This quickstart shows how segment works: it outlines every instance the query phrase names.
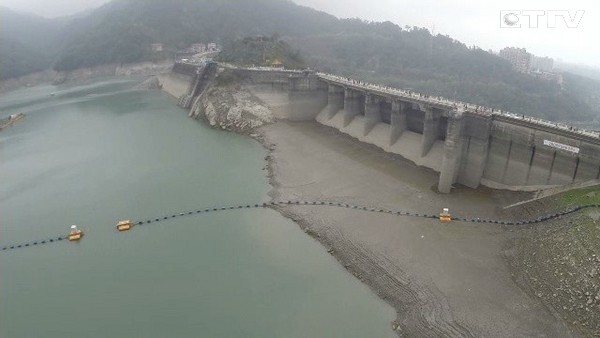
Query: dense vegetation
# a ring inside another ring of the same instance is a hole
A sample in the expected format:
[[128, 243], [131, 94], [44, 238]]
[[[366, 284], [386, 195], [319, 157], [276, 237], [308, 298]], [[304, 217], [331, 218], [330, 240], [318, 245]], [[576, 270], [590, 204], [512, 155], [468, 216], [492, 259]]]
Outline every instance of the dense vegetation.
[[21, 76], [30, 73], [45, 70], [51, 65], [44, 56], [33, 49], [29, 48], [18, 41], [8, 39], [0, 38], [0, 46], [5, 50], [0, 57], [0, 80]]
[[563, 84], [539, 79], [513, 71], [506, 60], [476, 47], [471, 47], [443, 35], [432, 36], [426, 29], [401, 27], [388, 23], [367, 23], [356, 20], [343, 20], [344, 32], [340, 34], [327, 34], [291, 39], [290, 44], [305, 51], [309, 62], [324, 70], [362, 78], [404, 88], [410, 88], [420, 92], [448, 97], [516, 112], [531, 114], [554, 120], [592, 120], [600, 115], [600, 83], [574, 74], [564, 73]]
[[[3, 78], [17, 76], [52, 64], [56, 70], [67, 70], [109, 63], [122, 63], [163, 58], [195, 42], [217, 42], [226, 47], [221, 57], [225, 60], [255, 64], [267, 64], [277, 58], [290, 68], [303, 65], [302, 58], [311, 67], [420, 91], [556, 120], [591, 121], [600, 117], [600, 86], [598, 81], [565, 72], [563, 84], [538, 79], [514, 72], [507, 61], [476, 47], [470, 47], [447, 36], [432, 36], [428, 30], [415, 27], [402, 27], [388, 22], [372, 23], [354, 19], [338, 19], [330, 15], [283, 0], [115, 0], [85, 16], [52, 21], [50, 29], [48, 20], [27, 18], [21, 17], [21, 21], [29, 20], [29, 24], [3, 20], [3, 31], [11, 31], [10, 38], [20, 38], [13, 48], [5, 48], [6, 38], [1, 41], [0, 55], [1, 65], [0, 74]], [[150, 43], [164, 43], [165, 53], [152, 53]], [[270, 37], [274, 35], [282, 37], [273, 41], [259, 41], [254, 38], [259, 35]], [[38, 30], [47, 33], [29, 34]]]
[[335, 20], [333, 17], [308, 9], [298, 7], [291, 2], [276, 0], [258, 0], [250, 1], [228, 0], [181, 0], [173, 1], [151, 0], [117, 0], [97, 10], [93, 22], [86, 22], [79, 35], [70, 40], [66, 49], [56, 64], [56, 70], [68, 70], [93, 65], [117, 62], [128, 62], [152, 59], [155, 55], [150, 51], [150, 44], [154, 42], [162, 42], [167, 50], [173, 52], [197, 42], [211, 42], [216, 41], [223, 44], [248, 36], [264, 35], [269, 36], [277, 32], [294, 35], [302, 34], [305, 26], [315, 23], [308, 31], [317, 32], [319, 17]]
[[4, 7], [0, 7], [0, 80], [24, 75], [30, 73], [46, 69], [51, 68], [58, 52], [60, 48], [59, 37], [60, 33], [66, 24], [68, 20], [64, 19], [49, 20], [34, 16], [16, 13]]
[[243, 39], [238, 39], [227, 43], [223, 51], [219, 56], [219, 60], [239, 64], [262, 66], [281, 66], [292, 69], [300, 69], [306, 67], [302, 59], [298, 50], [293, 50], [286, 42], [279, 40], [278, 35], [272, 37], [247, 37]]

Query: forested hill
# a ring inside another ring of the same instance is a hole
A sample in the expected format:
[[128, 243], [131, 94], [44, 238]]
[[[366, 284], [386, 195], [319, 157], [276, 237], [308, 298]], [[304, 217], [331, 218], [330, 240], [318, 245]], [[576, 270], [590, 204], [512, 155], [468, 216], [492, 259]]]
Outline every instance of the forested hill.
[[7, 8], [0, 6], [0, 80], [15, 77], [42, 70], [47, 69], [52, 67], [60, 49], [59, 40], [59, 36], [68, 22], [67, 18], [51, 20], [31, 15], [14, 12]]
[[469, 47], [463, 43], [443, 35], [432, 36], [427, 29], [412, 27], [402, 28], [391, 23], [368, 23], [357, 20], [342, 20], [343, 31], [335, 33], [325, 33], [304, 37], [290, 38], [291, 47], [302, 48], [308, 62], [323, 70], [380, 82], [433, 95], [439, 95], [514, 112], [532, 115], [558, 121], [595, 121], [596, 127], [600, 126], [600, 81], [563, 71], [563, 83], [559, 83], [535, 78], [531, 76], [513, 71], [509, 62], [495, 55], [476, 47]]
[[[41, 43], [24, 43], [18, 31], [9, 37], [19, 55], [31, 57], [13, 57], [6, 60], [18, 60], [7, 73], [4, 63], [0, 65], [0, 78], [14, 76], [46, 66], [47, 62], [36, 66], [36, 60], [44, 59], [59, 71], [117, 62], [125, 63], [166, 57], [175, 51], [196, 42], [217, 42], [225, 47], [224, 56], [231, 60], [252, 59], [256, 56], [251, 43], [242, 44], [245, 38], [260, 35], [268, 37], [277, 36], [283, 41], [274, 51], [283, 50], [294, 59], [306, 61], [308, 65], [326, 71], [345, 74], [429, 93], [556, 120], [579, 121], [592, 121], [600, 115], [600, 82], [567, 73], [561, 85], [514, 72], [507, 61], [480, 49], [470, 47], [447, 36], [433, 36], [425, 29], [414, 27], [403, 27], [390, 23], [372, 23], [354, 19], [342, 19], [283, 0], [114, 0], [87, 15], [51, 23], [50, 35], [46, 34], [45, 42], [53, 42], [48, 49], [40, 48]], [[156, 42], [164, 43], [164, 53], [152, 53], [150, 45]], [[0, 60], [4, 60], [8, 49], [1, 45]], [[56, 46], [60, 47], [58, 53], [51, 52]], [[36, 53], [51, 54], [41, 57]]]
[[330, 26], [338, 21], [335, 17], [307, 8], [298, 6], [288, 1], [274, 0], [125, 0], [115, 0], [95, 12], [91, 19], [76, 23], [81, 33], [71, 39], [56, 66], [56, 70], [67, 70], [104, 63], [117, 62], [129, 62], [153, 58], [149, 45], [154, 42], [161, 42], [169, 52], [188, 47], [190, 43], [216, 41], [222, 44], [243, 37], [259, 35], [271, 36], [275, 33], [292, 36], [300, 36], [314, 34], [323, 31], [331, 31]]

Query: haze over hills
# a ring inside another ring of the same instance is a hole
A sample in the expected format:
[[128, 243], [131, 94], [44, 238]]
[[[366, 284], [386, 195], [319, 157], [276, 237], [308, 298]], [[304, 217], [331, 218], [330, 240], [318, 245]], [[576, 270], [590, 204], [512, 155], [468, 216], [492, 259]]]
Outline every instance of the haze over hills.
[[57, 43], [59, 36], [67, 21], [66, 19], [47, 19], [31, 15], [19, 13], [13, 11], [5, 7], [0, 7], [0, 79], [16, 77], [29, 73], [46, 69], [53, 66], [53, 62], [59, 49]]
[[[511, 111], [534, 115], [554, 120], [581, 121], [592, 121], [600, 116], [600, 82], [567, 72], [563, 74], [564, 84], [541, 80], [513, 71], [507, 61], [478, 48], [472, 48], [447, 36], [433, 36], [425, 29], [414, 27], [401, 27], [390, 22], [372, 23], [354, 19], [342, 19], [284, 0], [195, 0], [115, 0], [81, 17], [74, 17], [52, 20], [28, 17], [2, 9], [2, 48], [0, 52], [0, 78], [5, 79], [52, 66], [59, 71], [110, 63], [125, 63], [162, 58], [192, 43], [215, 41], [223, 45], [227, 56], [237, 60], [235, 53], [249, 54], [238, 48], [235, 52], [228, 48], [239, 46], [239, 39], [259, 35], [272, 36], [276, 34], [300, 53], [310, 66], [323, 70], [416, 90], [424, 93], [449, 97]], [[155, 42], [164, 43], [166, 52], [160, 54], [152, 53], [150, 45]], [[5, 48], [9, 43], [14, 48]]]

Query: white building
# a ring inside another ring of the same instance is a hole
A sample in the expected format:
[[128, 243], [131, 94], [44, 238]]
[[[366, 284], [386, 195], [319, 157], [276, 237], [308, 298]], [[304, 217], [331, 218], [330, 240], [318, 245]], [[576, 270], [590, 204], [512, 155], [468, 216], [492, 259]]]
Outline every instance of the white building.
[[541, 57], [533, 56], [531, 60], [531, 63], [530, 68], [532, 71], [543, 72], [552, 72], [553, 70], [553, 65], [554, 61], [552, 58], [546, 57]]
[[528, 53], [525, 48], [506, 47], [500, 51], [499, 56], [507, 60], [511, 63], [513, 67], [516, 71], [524, 73], [528, 73], [530, 69], [531, 59], [531, 54]]

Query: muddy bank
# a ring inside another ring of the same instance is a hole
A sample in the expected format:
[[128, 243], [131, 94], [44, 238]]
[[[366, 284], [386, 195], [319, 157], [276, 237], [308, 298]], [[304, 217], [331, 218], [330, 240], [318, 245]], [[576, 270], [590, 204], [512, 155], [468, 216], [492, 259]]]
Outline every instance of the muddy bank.
[[[398, 313], [398, 331], [401, 336], [483, 336], [494, 337], [517, 336], [545, 336], [567, 337], [572, 334], [541, 302], [521, 290], [512, 279], [512, 273], [502, 257], [511, 241], [520, 236], [519, 232], [488, 225], [472, 225], [456, 223], [445, 225], [433, 220], [424, 220], [325, 208], [284, 207], [281, 211], [299, 223], [307, 231], [329, 248], [345, 267], [368, 285], [383, 299], [395, 307]], [[276, 199], [324, 199], [332, 201], [432, 213], [448, 206], [456, 215], [496, 218], [501, 217], [499, 207], [522, 197], [509, 192], [461, 189], [450, 195], [440, 195], [432, 191], [438, 177], [434, 173], [417, 167], [407, 161], [358, 142], [332, 129], [313, 123], [297, 123], [279, 122], [260, 129], [267, 147], [271, 149], [272, 197]]]

